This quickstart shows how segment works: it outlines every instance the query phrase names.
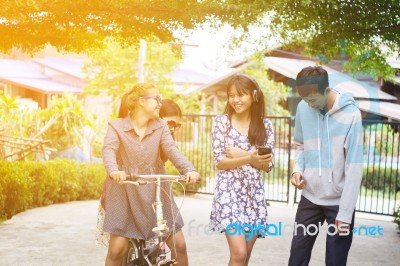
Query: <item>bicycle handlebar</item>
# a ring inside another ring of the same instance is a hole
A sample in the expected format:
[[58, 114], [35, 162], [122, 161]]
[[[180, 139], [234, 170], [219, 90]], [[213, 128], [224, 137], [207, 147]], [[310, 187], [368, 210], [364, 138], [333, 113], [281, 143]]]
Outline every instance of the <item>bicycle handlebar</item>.
[[150, 183], [156, 182], [157, 178], [160, 178], [161, 181], [186, 181], [186, 176], [182, 175], [176, 175], [160, 174], [156, 174], [136, 175], [128, 174], [125, 181], [121, 182], [125, 184], [144, 185]]

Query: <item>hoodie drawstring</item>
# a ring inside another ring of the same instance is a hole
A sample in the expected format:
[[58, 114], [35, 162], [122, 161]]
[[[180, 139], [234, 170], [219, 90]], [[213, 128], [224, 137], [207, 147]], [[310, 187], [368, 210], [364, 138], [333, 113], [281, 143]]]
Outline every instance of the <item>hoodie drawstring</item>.
[[329, 161], [328, 159], [329, 166], [328, 164], [329, 168], [329, 182], [332, 182], [332, 177], [331, 160], [331, 148], [329, 128], [329, 122], [328, 115], [329, 117], [328, 113], [326, 116], [326, 120], [327, 134], [328, 139], [327, 143], [328, 147], [328, 154]]
[[320, 140], [321, 142], [320, 137], [320, 128], [319, 117], [319, 113], [317, 113], [318, 129], [318, 151], [319, 167], [319, 177], [323, 176], [322, 175], [321, 162], [321, 151], [320, 147], [321, 149]]
[[[327, 141], [328, 151], [328, 155], [329, 161], [328, 159], [329, 167], [329, 182], [332, 182], [332, 169], [330, 168], [331, 166], [331, 151], [329, 127], [329, 116], [330, 115], [326, 114], [326, 122], [327, 136], [328, 140]], [[319, 177], [323, 176], [322, 175], [322, 171], [321, 152], [321, 147], [320, 130], [319, 115], [317, 112], [318, 130], [318, 150], [319, 168]]]

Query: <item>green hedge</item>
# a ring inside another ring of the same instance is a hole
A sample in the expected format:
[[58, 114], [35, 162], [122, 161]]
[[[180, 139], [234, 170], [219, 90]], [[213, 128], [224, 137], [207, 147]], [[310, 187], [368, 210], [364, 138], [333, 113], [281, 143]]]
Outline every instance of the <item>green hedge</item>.
[[52, 204], [78, 200], [99, 199], [103, 183], [106, 175], [103, 164], [85, 164], [63, 159], [57, 159], [52, 161], [42, 162], [33, 162], [29, 161], [13, 162], [4, 162], [0, 161], [0, 219], [7, 219], [18, 213], [28, 209]]
[[397, 193], [400, 189], [400, 174], [398, 173], [398, 169], [394, 168], [385, 168], [384, 166], [378, 167], [368, 166], [370, 167], [364, 167], [363, 172], [363, 177], [362, 184], [365, 188], [388, 192], [389, 193]]
[[398, 229], [400, 229], [400, 205], [398, 205], [397, 208], [394, 209], [393, 216], [393, 222], [397, 224]]

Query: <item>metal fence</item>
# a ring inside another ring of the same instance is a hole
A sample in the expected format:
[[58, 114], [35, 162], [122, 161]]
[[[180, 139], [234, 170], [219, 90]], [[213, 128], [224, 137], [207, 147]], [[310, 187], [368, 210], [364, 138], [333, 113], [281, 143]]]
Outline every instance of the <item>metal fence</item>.
[[[396, 204], [400, 204], [399, 148], [399, 137], [400, 123], [376, 121], [363, 121], [364, 135], [364, 170], [362, 183], [356, 209], [358, 211], [378, 214], [391, 215]], [[211, 140], [211, 131], [214, 115], [186, 115], [183, 119], [183, 126], [177, 135], [179, 148], [196, 167], [202, 177], [202, 185], [195, 187], [188, 187], [188, 191], [200, 193], [213, 194], [217, 172], [213, 160]], [[263, 173], [266, 195], [269, 201], [290, 202], [299, 203], [300, 193], [296, 190], [290, 190], [289, 182], [294, 155], [294, 148], [292, 144], [292, 128], [291, 117], [268, 117], [272, 122], [275, 134], [274, 167], [270, 173]], [[295, 191], [290, 196], [289, 191]]]
[[364, 137], [364, 167], [363, 178], [356, 210], [364, 212], [380, 214], [392, 214], [396, 204], [400, 204], [400, 186], [399, 163], [400, 123], [396, 122], [368, 121], [363, 121]]
[[[195, 191], [199, 193], [213, 194], [217, 171], [214, 164], [211, 141], [211, 135], [212, 123], [214, 116], [210, 115], [185, 115], [183, 121], [183, 126], [179, 131], [176, 137], [180, 149], [185, 155], [195, 166], [202, 177], [202, 184], [198, 187], [188, 187], [187, 191]], [[272, 201], [289, 202], [289, 179], [287, 178], [290, 174], [290, 166], [291, 154], [290, 150], [291, 144], [291, 129], [289, 117], [268, 117], [271, 121], [273, 125], [275, 133], [274, 166], [273, 170], [269, 173], [263, 173], [266, 195], [267, 199]]]

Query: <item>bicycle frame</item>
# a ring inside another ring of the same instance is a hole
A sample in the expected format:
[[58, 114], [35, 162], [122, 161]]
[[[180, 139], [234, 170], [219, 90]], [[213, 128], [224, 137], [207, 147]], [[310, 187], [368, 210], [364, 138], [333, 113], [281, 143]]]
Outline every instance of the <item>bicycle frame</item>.
[[[156, 222], [157, 226], [152, 229], [152, 230], [156, 235], [158, 242], [154, 247], [150, 249], [145, 249], [145, 240], [136, 240], [132, 241], [132, 245], [136, 245], [138, 256], [139, 256], [138, 261], [139, 264], [134, 264], [131, 266], [145, 266], [143, 259], [147, 262], [148, 266], [158, 265], [170, 265], [174, 264], [174, 260], [167, 259], [166, 249], [165, 245], [167, 245], [163, 239], [164, 234], [169, 232], [169, 228], [165, 219], [164, 221], [160, 192], [161, 194], [161, 179], [172, 181], [182, 180], [182, 176], [172, 175], [164, 175], [156, 174], [152, 175], [137, 175], [130, 178], [137, 179], [154, 179], [157, 181], [148, 181], [144, 182], [136, 181], [123, 181], [124, 184], [143, 185], [151, 183], [156, 183], [156, 198], [154, 204], [154, 209], [156, 216]], [[155, 250], [159, 250], [155, 264], [150, 261], [149, 257]]]
[[166, 257], [165, 244], [167, 244], [163, 241], [162, 236], [169, 231], [169, 229], [163, 217], [162, 204], [160, 197], [160, 189], [161, 183], [160, 176], [157, 176], [157, 181], [156, 185], [157, 187], [156, 192], [156, 196], [155, 209], [157, 220], [157, 227], [152, 230], [158, 237], [160, 245], [160, 252], [159, 257], [161, 261], [165, 261]]

